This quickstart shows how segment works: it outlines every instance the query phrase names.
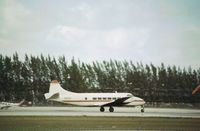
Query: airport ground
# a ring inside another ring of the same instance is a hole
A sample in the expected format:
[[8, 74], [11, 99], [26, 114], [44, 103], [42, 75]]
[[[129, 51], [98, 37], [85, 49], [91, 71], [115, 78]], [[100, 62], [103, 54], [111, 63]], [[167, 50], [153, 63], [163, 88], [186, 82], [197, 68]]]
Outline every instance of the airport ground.
[[35, 130], [200, 130], [200, 110], [198, 109], [161, 108], [145, 108], [145, 112], [143, 113], [140, 112], [140, 108], [126, 107], [116, 107], [114, 112], [110, 113], [107, 107], [105, 112], [100, 112], [98, 107], [17, 107], [4, 110], [0, 110], [0, 130]]
[[42, 130], [40, 131], [49, 130], [53, 131], [56, 130], [109, 130], [184, 130], [196, 130], [196, 131], [200, 129], [200, 118], [155, 118], [133, 117], [110, 117], [82, 116], [31, 116], [1, 116], [0, 119], [0, 129], [3, 130], [20, 130], [18, 131], [25, 130]]

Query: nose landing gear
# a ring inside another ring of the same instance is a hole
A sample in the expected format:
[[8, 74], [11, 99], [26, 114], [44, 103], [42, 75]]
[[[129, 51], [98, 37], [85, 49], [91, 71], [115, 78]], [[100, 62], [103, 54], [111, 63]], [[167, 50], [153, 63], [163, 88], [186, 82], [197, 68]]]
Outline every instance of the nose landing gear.
[[144, 105], [142, 105], [141, 107], [141, 111], [143, 114], [144, 110]]
[[111, 105], [109, 109], [110, 112], [114, 112], [114, 109]]

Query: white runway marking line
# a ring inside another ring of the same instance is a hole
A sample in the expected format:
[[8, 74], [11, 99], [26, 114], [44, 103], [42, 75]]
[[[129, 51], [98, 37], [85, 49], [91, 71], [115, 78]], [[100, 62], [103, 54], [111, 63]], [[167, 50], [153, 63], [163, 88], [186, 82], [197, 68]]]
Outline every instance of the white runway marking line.
[[0, 110], [0, 116], [107, 116], [126, 117], [169, 117], [188, 118], [200, 118], [200, 110], [198, 109], [188, 109], [168, 108], [145, 108], [145, 112], [143, 113], [140, 112], [140, 108], [128, 107], [115, 107], [115, 112], [110, 112], [108, 111], [109, 107], [105, 107], [105, 112], [101, 112], [99, 111], [99, 107], [17, 107], [13, 108], [9, 108], [8, 110]]

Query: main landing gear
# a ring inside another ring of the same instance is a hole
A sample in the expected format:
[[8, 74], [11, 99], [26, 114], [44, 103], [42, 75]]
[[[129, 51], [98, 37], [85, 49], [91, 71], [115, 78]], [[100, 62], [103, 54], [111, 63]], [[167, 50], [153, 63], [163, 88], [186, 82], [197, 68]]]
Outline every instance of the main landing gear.
[[144, 110], [144, 105], [142, 105], [141, 107], [141, 111], [143, 114]]
[[[114, 108], [111, 106], [110, 105], [109, 110], [110, 112], [114, 112]], [[100, 108], [101, 113], [102, 112], [106, 111], [105, 110], [105, 109], [102, 105]], [[144, 105], [142, 105], [141, 108], [141, 112], [144, 113]]]
[[104, 107], [102, 107], [104, 106], [100, 107], [100, 111], [103, 112], [105, 111]]
[[[106, 111], [105, 110], [105, 109], [102, 105], [100, 108], [101, 113], [102, 112]], [[109, 109], [110, 112], [114, 112], [114, 109], [111, 105]]]

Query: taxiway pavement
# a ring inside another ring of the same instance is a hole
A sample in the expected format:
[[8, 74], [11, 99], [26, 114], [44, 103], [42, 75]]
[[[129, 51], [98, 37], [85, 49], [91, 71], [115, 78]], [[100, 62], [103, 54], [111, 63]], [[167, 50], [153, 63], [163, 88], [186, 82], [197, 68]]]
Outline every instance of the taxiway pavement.
[[186, 118], [200, 118], [200, 110], [198, 109], [189, 109], [169, 108], [145, 108], [145, 112], [143, 113], [140, 112], [140, 108], [130, 107], [114, 107], [115, 111], [114, 112], [110, 112], [108, 111], [108, 107], [105, 107], [105, 112], [101, 112], [99, 111], [99, 107], [12, 107], [6, 110], [0, 110], [0, 116], [106, 116], [125, 117], [167, 117]]

